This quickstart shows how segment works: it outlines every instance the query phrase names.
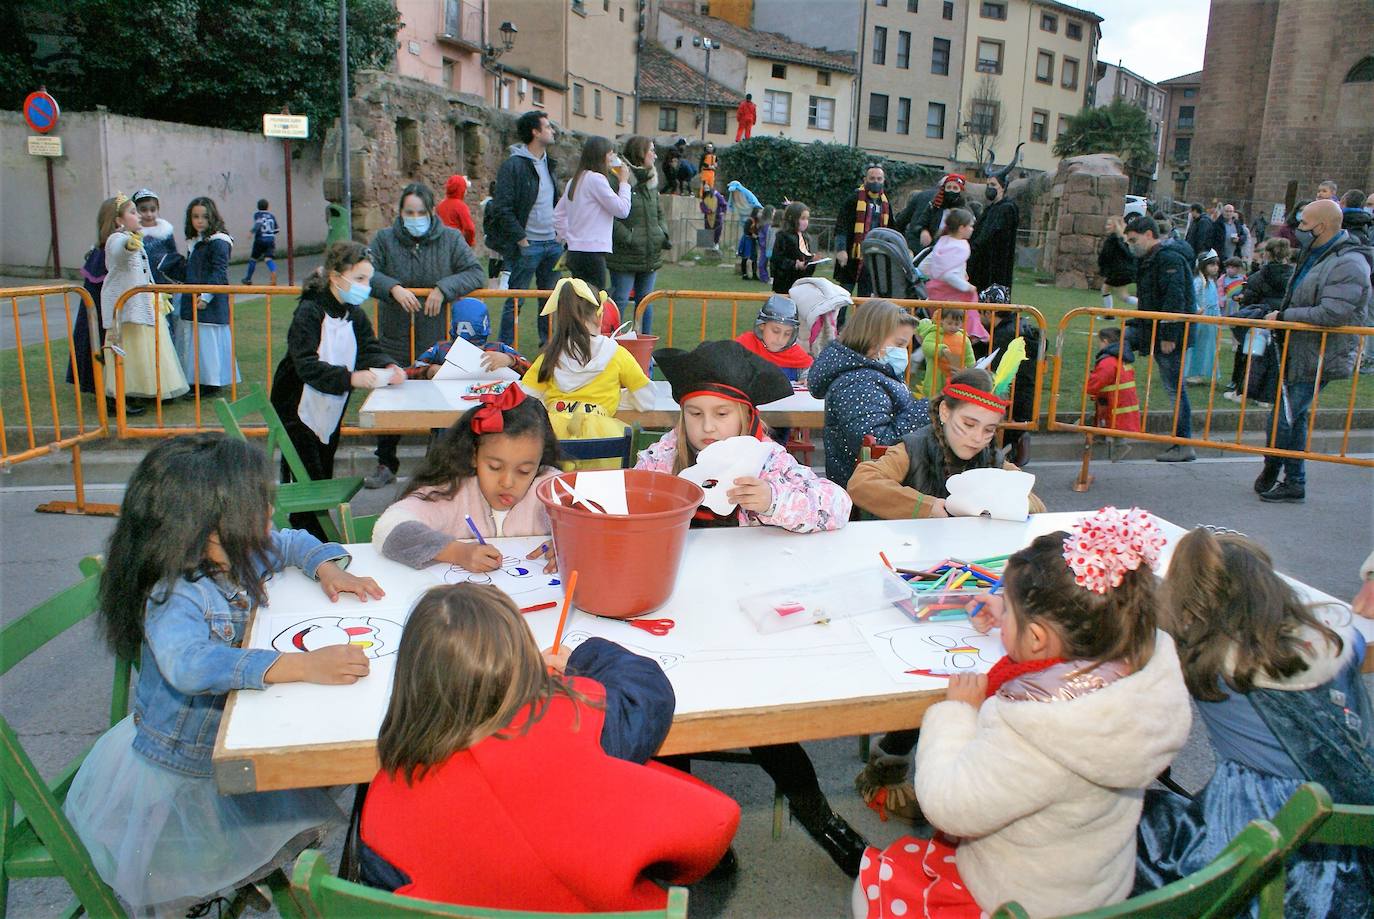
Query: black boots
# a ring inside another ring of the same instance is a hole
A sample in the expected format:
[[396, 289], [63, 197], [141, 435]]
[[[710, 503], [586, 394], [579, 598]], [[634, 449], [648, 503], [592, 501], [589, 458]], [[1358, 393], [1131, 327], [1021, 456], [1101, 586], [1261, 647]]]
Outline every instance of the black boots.
[[867, 841], [839, 815], [833, 812], [823, 795], [818, 794], [799, 796], [789, 799], [792, 816], [848, 876], [857, 878], [863, 854], [868, 845]]

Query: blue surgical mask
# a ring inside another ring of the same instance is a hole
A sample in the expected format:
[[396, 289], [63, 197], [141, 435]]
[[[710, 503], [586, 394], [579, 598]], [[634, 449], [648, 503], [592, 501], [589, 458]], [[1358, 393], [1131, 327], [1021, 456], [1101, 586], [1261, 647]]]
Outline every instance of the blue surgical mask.
[[411, 235], [418, 238], [427, 234], [430, 228], [431, 222], [428, 216], [422, 217], [411, 217], [403, 218], [403, 224], [407, 232]]
[[1297, 237], [1299, 244], [1302, 248], [1307, 248], [1311, 246], [1314, 240], [1314, 235], [1313, 231], [1300, 228], [1295, 230], [1295, 236]]
[[371, 294], [371, 290], [369, 285], [354, 282], [350, 282], [349, 286], [340, 299], [345, 303], [351, 305], [358, 306], [365, 302]]
[[909, 353], [905, 348], [898, 346], [892, 346], [887, 349], [884, 356], [885, 361], [895, 372], [898, 377], [904, 377], [906, 371], [909, 363]]

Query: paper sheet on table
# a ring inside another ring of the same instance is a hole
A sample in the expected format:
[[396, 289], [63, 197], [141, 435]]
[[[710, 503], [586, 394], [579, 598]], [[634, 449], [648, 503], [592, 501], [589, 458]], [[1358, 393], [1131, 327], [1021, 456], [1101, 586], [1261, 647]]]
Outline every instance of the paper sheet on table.
[[895, 682], [928, 684], [931, 677], [941, 678], [960, 673], [985, 673], [1005, 654], [999, 630], [993, 630], [984, 636], [966, 622], [913, 623], [896, 613], [885, 611], [850, 619], [879, 660], [881, 666]]
[[983, 468], [963, 472], [949, 478], [945, 484], [951, 495], [945, 500], [946, 509], [952, 516], [975, 516], [986, 515], [998, 520], [1025, 521], [1029, 515], [1028, 498], [1036, 477], [1026, 472], [992, 468]]
[[481, 378], [492, 378], [510, 381], [518, 381], [521, 377], [508, 367], [495, 370], [486, 370], [482, 365], [483, 350], [460, 337], [453, 340], [444, 362], [440, 367], [434, 379], [447, 380]]
[[749, 436], [737, 436], [709, 444], [698, 455], [696, 463], [680, 472], [679, 476], [693, 482], [702, 487], [706, 495], [701, 504], [719, 516], [724, 516], [736, 508], [736, 503], [727, 499], [727, 493], [737, 477], [758, 477], [772, 451], [771, 444]]
[[594, 471], [579, 471], [573, 486], [577, 499], [592, 502], [598, 505], [608, 514], [625, 515], [629, 514], [626, 495], [624, 470], [613, 469]]

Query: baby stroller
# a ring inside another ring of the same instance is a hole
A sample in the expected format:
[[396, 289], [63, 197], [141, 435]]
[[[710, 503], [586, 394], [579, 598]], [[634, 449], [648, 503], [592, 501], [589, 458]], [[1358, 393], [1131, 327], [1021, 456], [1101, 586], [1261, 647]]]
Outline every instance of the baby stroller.
[[867, 273], [874, 296], [891, 299], [907, 299], [926, 300], [927, 296], [924, 283], [926, 279], [916, 268], [905, 239], [901, 233], [889, 228], [876, 228], [866, 234], [860, 246], [860, 250], [863, 261], [863, 270]]

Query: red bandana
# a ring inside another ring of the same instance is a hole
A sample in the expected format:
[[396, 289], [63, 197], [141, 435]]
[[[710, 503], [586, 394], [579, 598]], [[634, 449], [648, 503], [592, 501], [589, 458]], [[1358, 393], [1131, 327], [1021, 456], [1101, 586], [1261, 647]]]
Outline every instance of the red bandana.
[[681, 404], [696, 396], [711, 396], [745, 405], [749, 407], [751, 415], [749, 435], [761, 440], [765, 439], [766, 435], [756, 407], [753, 402], [743, 391], [731, 386], [721, 383], [704, 383], [700, 389], [687, 393], [679, 400]]
[[988, 675], [987, 696], [991, 699], [1003, 685], [1021, 676], [1045, 670], [1057, 664], [1065, 662], [1063, 658], [1055, 658], [1018, 662], [1005, 655], [991, 669]]
[[474, 412], [470, 422], [471, 431], [477, 435], [492, 433], [501, 433], [504, 429], [504, 411], [514, 408], [523, 402], [526, 396], [524, 390], [517, 384], [511, 383], [499, 394], [486, 393], [478, 397], [481, 406]]
[[968, 385], [950, 383], [943, 388], [942, 393], [945, 397], [957, 399], [994, 411], [1005, 414], [1010, 405], [1009, 401], [989, 392]]
[[747, 349], [780, 368], [799, 369], [810, 367], [813, 362], [811, 355], [797, 343], [780, 352], [772, 352], [767, 349], [762, 340], [754, 331], [748, 331], [734, 339]]

